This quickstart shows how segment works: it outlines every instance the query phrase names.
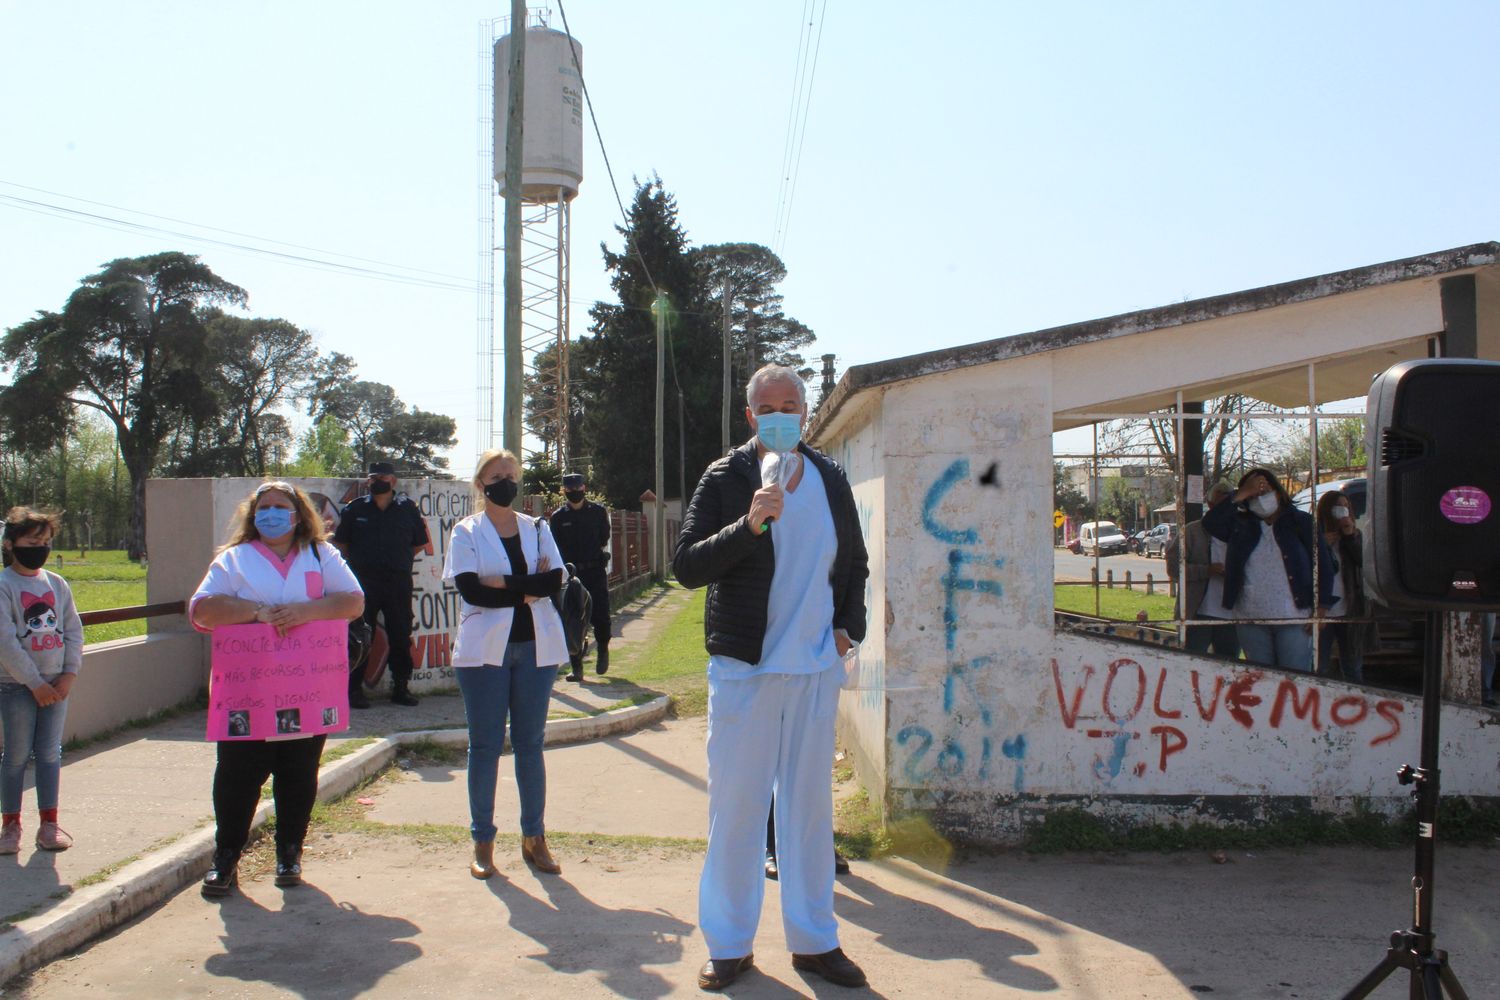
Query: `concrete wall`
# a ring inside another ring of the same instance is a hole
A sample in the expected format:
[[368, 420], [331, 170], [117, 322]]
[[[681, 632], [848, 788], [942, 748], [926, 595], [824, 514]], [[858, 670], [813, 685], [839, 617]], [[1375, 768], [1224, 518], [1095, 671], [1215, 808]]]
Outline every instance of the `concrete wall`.
[[[1392, 365], [1443, 325], [1434, 278], [893, 381], [853, 396], [818, 434], [818, 445], [846, 464], [863, 512], [873, 561], [871, 636], [860, 657], [869, 669], [866, 686], [843, 699], [840, 732], [873, 796], [895, 811], [922, 810], [953, 836], [978, 842], [1012, 842], [1044, 811], [1065, 803], [1128, 822], [1183, 821], [1253, 822], [1288, 810], [1348, 811], [1358, 801], [1392, 813], [1409, 805], [1408, 791], [1394, 782], [1395, 769], [1419, 756], [1420, 698], [1196, 657], [1183, 652], [1053, 629], [1052, 432], [1061, 414], [1104, 410], [1117, 401], [1143, 402], [1191, 385], [1258, 384], [1306, 400], [1306, 375], [1294, 366], [1314, 362], [1348, 382], [1360, 381], [1359, 365]], [[1491, 796], [1500, 791], [1500, 728], [1488, 710], [1450, 704], [1444, 707], [1444, 792]], [[1500, 329], [1500, 286], [1486, 273], [1481, 289], [1480, 346]]]
[[177, 631], [87, 645], [79, 678], [68, 700], [64, 740], [87, 739], [131, 721], [139, 720], [191, 700], [207, 688], [207, 640], [195, 632]]
[[854, 496], [868, 550], [870, 575], [865, 590], [868, 634], [860, 646], [857, 662], [859, 677], [856, 687], [841, 696], [839, 727], [842, 744], [854, 751], [856, 770], [867, 787], [884, 788], [888, 771], [883, 739], [887, 728], [886, 627], [890, 610], [887, 587], [885, 481], [882, 473], [885, 451], [883, 429], [877, 404], [873, 399], [851, 415], [850, 427], [833, 457], [843, 466], [853, 486]]

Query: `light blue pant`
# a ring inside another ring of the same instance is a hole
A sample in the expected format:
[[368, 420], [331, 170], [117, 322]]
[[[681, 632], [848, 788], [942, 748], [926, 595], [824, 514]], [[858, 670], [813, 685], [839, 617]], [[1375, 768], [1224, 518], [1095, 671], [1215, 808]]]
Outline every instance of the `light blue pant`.
[[499, 759], [505, 740], [507, 715], [511, 726], [511, 740], [520, 805], [520, 828], [523, 836], [538, 836], [544, 833], [546, 778], [543, 750], [545, 727], [556, 668], [537, 668], [534, 642], [509, 643], [502, 665], [455, 668], [465, 707], [469, 738], [467, 778], [471, 818], [471, 835], [476, 842], [495, 839], [494, 809]]
[[3, 748], [0, 752], [0, 813], [17, 813], [21, 811], [25, 774], [29, 758], [35, 757], [35, 785], [38, 809], [57, 808], [59, 795], [62, 738], [67, 705], [66, 699], [45, 707], [38, 705], [30, 690], [22, 684], [0, 683], [0, 722], [3, 726]]
[[1312, 658], [1311, 634], [1308, 625], [1273, 625], [1237, 623], [1237, 635], [1246, 660], [1253, 663], [1302, 671], [1310, 671]]
[[751, 954], [764, 896], [765, 819], [775, 792], [775, 819], [783, 925], [787, 946], [794, 954], [819, 954], [840, 946], [833, 908], [832, 794], [831, 781], [835, 718], [843, 675], [842, 665], [812, 675], [760, 674], [741, 679], [710, 682], [708, 744], [709, 833], [707, 853], [699, 887], [699, 922], [712, 959], [736, 958]]

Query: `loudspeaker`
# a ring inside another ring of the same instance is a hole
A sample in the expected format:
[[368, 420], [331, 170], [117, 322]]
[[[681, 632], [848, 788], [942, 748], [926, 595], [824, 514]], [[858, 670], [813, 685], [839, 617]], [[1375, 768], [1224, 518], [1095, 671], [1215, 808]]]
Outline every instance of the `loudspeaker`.
[[1462, 359], [1404, 361], [1374, 379], [1367, 401], [1366, 453], [1369, 465], [1367, 530], [1364, 535], [1364, 588], [1374, 600], [1396, 609], [1484, 611], [1500, 609], [1500, 363]]

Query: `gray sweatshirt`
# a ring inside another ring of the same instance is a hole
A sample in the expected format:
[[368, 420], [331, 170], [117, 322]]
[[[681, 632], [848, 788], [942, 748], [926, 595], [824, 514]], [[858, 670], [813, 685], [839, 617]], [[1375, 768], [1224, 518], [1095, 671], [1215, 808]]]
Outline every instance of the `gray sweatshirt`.
[[4, 671], [0, 681], [11, 681], [33, 689], [66, 673], [77, 674], [82, 663], [83, 629], [69, 586], [63, 578], [44, 569], [35, 576], [26, 576], [7, 566], [0, 574], [0, 665]]

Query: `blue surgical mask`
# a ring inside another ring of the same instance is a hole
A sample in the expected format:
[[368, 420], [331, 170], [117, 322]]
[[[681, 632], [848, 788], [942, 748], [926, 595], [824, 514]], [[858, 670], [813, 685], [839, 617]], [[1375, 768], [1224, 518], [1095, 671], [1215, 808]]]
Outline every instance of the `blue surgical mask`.
[[790, 452], [796, 447], [801, 438], [801, 415], [797, 413], [774, 412], [757, 415], [757, 436], [761, 444], [771, 452]]
[[260, 535], [266, 538], [276, 539], [283, 536], [292, 529], [294, 514], [292, 510], [280, 507], [267, 507], [255, 511], [254, 522]]

